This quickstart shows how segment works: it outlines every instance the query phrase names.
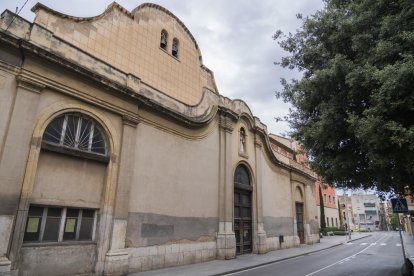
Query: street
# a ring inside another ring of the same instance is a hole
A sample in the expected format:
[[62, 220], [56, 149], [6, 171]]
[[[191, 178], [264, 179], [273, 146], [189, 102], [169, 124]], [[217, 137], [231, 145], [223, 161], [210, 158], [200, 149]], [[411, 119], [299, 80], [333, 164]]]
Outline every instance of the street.
[[301, 276], [309, 276], [313, 275], [321, 276], [354, 275], [363, 276], [367, 275], [378, 276], [385, 276], [400, 275], [400, 269], [403, 262], [403, 256], [400, 238], [398, 232], [380, 232], [370, 237], [349, 243], [319, 252], [275, 263], [226, 275], [278, 275]]

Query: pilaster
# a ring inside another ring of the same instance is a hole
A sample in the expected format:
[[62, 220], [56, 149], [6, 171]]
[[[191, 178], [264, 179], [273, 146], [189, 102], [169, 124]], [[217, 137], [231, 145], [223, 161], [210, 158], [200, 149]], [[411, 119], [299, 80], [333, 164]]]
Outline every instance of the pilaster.
[[123, 274], [128, 273], [128, 253], [125, 249], [126, 232], [129, 206], [131, 184], [133, 180], [133, 173], [135, 161], [136, 129], [139, 122], [137, 118], [129, 116], [123, 116], [123, 125], [121, 151], [118, 172], [118, 181], [115, 198], [113, 222], [112, 226], [111, 241], [109, 250], [106, 254], [105, 259], [105, 274], [111, 275], [116, 274]]
[[256, 182], [256, 197], [257, 219], [257, 253], [262, 254], [267, 253], [267, 249], [266, 242], [267, 237], [266, 233], [264, 229], [263, 216], [263, 197], [262, 180], [262, 176], [261, 174], [262, 170], [262, 166], [261, 162], [262, 158], [262, 149], [263, 145], [260, 138], [259, 134], [255, 133], [254, 141], [255, 149], [255, 160]]
[[220, 134], [219, 173], [219, 231], [217, 235], [217, 259], [231, 259], [236, 257], [236, 244], [235, 235], [233, 229], [233, 173], [231, 163], [232, 165], [232, 153], [233, 147], [232, 143], [233, 121], [225, 114], [220, 114], [219, 120]]
[[[0, 232], [5, 233], [9, 233], [8, 238], [4, 239], [0, 245], [1, 270], [9, 269], [15, 269], [18, 261], [20, 247], [22, 243], [25, 219], [28, 203], [28, 197], [22, 189], [24, 175], [31, 172], [25, 172], [28, 161], [30, 148], [39, 147], [32, 138], [32, 135], [41, 91], [46, 87], [35, 80], [22, 76], [16, 76], [16, 93], [15, 98], [10, 115], [10, 119], [5, 138], [4, 148], [0, 157], [0, 189], [4, 195], [8, 195], [1, 204], [0, 209], [0, 215], [9, 215], [11, 219], [3, 219], [0, 225]], [[7, 247], [9, 250], [6, 257], [3, 253], [7, 251]], [[11, 263], [11, 265], [8, 264], [7, 256]], [[10, 231], [2, 232], [6, 229], [10, 229]], [[12, 226], [14, 220], [14, 228]]]

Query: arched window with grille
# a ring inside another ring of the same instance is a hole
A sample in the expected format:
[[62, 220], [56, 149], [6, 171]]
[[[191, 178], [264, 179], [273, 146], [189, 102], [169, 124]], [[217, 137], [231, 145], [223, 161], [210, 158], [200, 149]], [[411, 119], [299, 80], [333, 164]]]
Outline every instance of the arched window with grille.
[[[251, 185], [250, 181], [250, 177], [248, 171], [245, 166], [241, 165], [239, 165], [236, 169], [234, 177], [234, 183], [240, 185], [244, 185], [249, 186]], [[245, 188], [244, 186], [243, 188]]]
[[163, 50], [167, 50], [168, 40], [168, 34], [166, 30], [162, 30], [161, 32], [160, 41], [160, 48], [165, 49]]
[[177, 38], [174, 38], [172, 44], [172, 55], [177, 58], [179, 57], [179, 42]]
[[86, 156], [92, 156], [94, 155], [106, 157], [108, 156], [108, 151], [106, 138], [100, 127], [91, 118], [80, 113], [66, 113], [53, 119], [45, 129], [42, 140], [42, 148], [50, 149], [56, 151], [62, 152], [62, 150], [66, 153], [70, 154], [77, 153], [86, 153]]

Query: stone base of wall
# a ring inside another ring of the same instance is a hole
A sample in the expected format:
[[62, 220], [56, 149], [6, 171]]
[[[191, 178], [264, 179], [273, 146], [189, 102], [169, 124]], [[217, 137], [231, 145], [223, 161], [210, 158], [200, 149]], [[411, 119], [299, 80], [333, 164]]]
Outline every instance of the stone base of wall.
[[11, 268], [11, 264], [10, 260], [6, 257], [0, 257], [0, 275], [8, 275], [9, 272], [10, 274]]
[[188, 243], [143, 247], [137, 248], [126, 248], [119, 251], [108, 253], [106, 257], [105, 268], [105, 275], [125, 275], [126, 273], [146, 271], [156, 269], [204, 262], [214, 260], [216, 259], [216, 241], [210, 242]]
[[129, 258], [128, 260], [129, 255], [128, 252], [124, 251], [118, 251], [116, 252], [108, 252], [106, 255], [105, 259], [105, 263], [104, 274], [107, 275], [125, 275], [128, 273], [129, 269]]
[[219, 233], [217, 236], [217, 259], [225, 260], [226, 259], [234, 259], [236, 256], [236, 241], [234, 233]]
[[308, 235], [307, 238], [307, 244], [311, 245], [310, 244], [318, 243], [320, 242], [320, 238], [319, 234], [310, 234], [312, 235]]
[[279, 237], [269, 237], [266, 239], [266, 243], [267, 251], [271, 251], [288, 248], [295, 247], [299, 246], [299, 238], [296, 236], [284, 236], [284, 240], [283, 243], [279, 243]]
[[92, 243], [86, 244], [75, 244], [71, 245], [67, 244], [55, 245], [40, 245], [31, 246], [27, 245], [22, 247], [20, 252], [19, 275], [40, 275], [44, 276], [69, 275], [94, 275], [96, 256], [96, 245]]

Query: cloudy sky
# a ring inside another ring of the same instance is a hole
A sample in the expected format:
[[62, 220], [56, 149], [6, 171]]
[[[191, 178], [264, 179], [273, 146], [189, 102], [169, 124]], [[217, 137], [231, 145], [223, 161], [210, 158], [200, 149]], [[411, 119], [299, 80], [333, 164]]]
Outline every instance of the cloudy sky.
[[[300, 25], [300, 21], [296, 19], [296, 14], [311, 15], [324, 6], [322, 0], [176, 0], [152, 0], [151, 2], [158, 4], [166, 8], [181, 19], [196, 39], [203, 55], [203, 63], [214, 72], [219, 93], [233, 99], [242, 99], [248, 104], [254, 115], [267, 125], [269, 132], [277, 134], [286, 134], [289, 130], [289, 126], [283, 122], [276, 122], [273, 118], [287, 115], [289, 106], [274, 97], [274, 92], [281, 89], [280, 82], [281, 76], [288, 79], [299, 77], [299, 74], [272, 64], [285, 54], [271, 37], [278, 28], [285, 32], [294, 32]], [[28, 0], [19, 15], [33, 22], [34, 14], [29, 10], [38, 2], [63, 13], [81, 17], [94, 16], [102, 13], [113, 0]], [[0, 0], [0, 11], [8, 9], [14, 12], [17, 7], [21, 9], [26, 0]], [[148, 1], [134, 0], [116, 0], [119, 4], [130, 11], [139, 5]]]

